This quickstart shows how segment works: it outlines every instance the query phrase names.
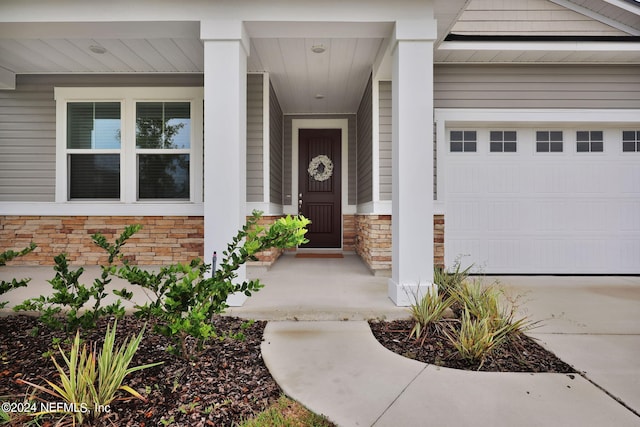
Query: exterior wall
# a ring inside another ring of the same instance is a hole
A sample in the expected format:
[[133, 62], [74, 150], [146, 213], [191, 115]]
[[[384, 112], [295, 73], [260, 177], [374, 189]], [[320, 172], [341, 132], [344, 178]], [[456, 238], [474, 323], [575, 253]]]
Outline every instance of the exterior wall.
[[355, 251], [356, 239], [357, 234], [356, 225], [356, 215], [343, 215], [343, 251]]
[[[343, 159], [343, 162], [348, 161], [350, 166], [354, 164], [356, 154], [354, 149], [356, 146], [356, 114], [339, 114], [335, 115], [284, 115], [284, 150], [283, 154], [284, 166], [283, 185], [284, 195], [284, 200], [283, 205], [292, 205], [292, 195], [297, 192], [297, 189], [292, 189], [292, 120], [297, 119], [348, 119], [348, 129], [349, 139], [348, 143], [349, 151], [349, 159]], [[349, 204], [355, 204], [356, 195], [354, 187], [349, 187], [349, 192], [348, 196]], [[349, 167], [348, 183], [353, 183], [356, 179], [356, 169]]]
[[127, 86], [145, 87], [164, 86], [203, 86], [203, 79], [201, 75], [184, 74], [166, 75], [17, 75], [16, 90], [10, 91], [0, 91], [0, 201], [54, 202], [55, 196], [55, 169], [56, 109], [54, 97], [54, 86], [74, 87]]
[[435, 65], [434, 73], [434, 108], [540, 108], [613, 109], [640, 108], [640, 65], [634, 65], [451, 65]]
[[451, 30], [453, 34], [492, 35], [554, 35], [612, 36], [627, 35], [621, 31], [550, 1], [546, 0], [471, 0]]
[[55, 104], [52, 87], [25, 84], [21, 77], [15, 91], [0, 91], [0, 201], [24, 201], [53, 202], [55, 190]]
[[264, 152], [264, 141], [263, 80], [263, 74], [247, 74], [247, 157], [246, 161], [247, 175], [247, 202], [264, 202], [264, 170], [263, 166]]
[[283, 184], [282, 180], [283, 172], [283, 114], [273, 86], [270, 83], [270, 97], [269, 101], [270, 109], [269, 113], [270, 125], [270, 182], [270, 203], [282, 204], [283, 198], [282, 192]]
[[391, 215], [356, 215], [356, 231], [357, 233], [355, 246], [356, 252], [367, 265], [374, 274], [379, 273], [390, 272], [392, 263], [392, 244]]
[[373, 169], [372, 146], [372, 79], [370, 78], [362, 98], [357, 114], [357, 203], [366, 203], [373, 201]]
[[392, 150], [392, 83], [389, 81], [380, 81], [379, 85], [379, 182], [380, 200], [392, 200], [392, 160], [391, 156]]
[[[260, 252], [256, 255], [259, 261], [249, 261], [246, 265], [253, 266], [264, 266], [268, 267], [272, 265], [282, 254], [284, 250], [277, 248], [270, 248], [270, 249]], [[261, 217], [257, 224], [258, 226], [262, 226], [266, 228], [272, 223], [283, 216], [278, 215], [274, 216], [268, 216], [266, 215]]]
[[202, 256], [204, 244], [203, 217], [176, 217], [172, 216], [142, 217], [124, 216], [120, 217], [104, 216], [64, 216], [0, 216], [0, 241], [3, 249], [17, 249], [25, 247], [31, 242], [38, 244], [36, 250], [26, 256], [12, 261], [10, 265], [54, 265], [53, 258], [62, 252], [67, 253], [70, 263], [74, 265], [94, 265], [98, 263], [106, 262], [107, 253], [92, 242], [91, 235], [100, 232], [110, 241], [118, 237], [127, 225], [140, 224], [144, 227], [128, 241], [122, 251], [133, 263], [143, 265], [159, 265], [180, 262], [188, 262], [194, 258]]
[[[363, 260], [374, 274], [382, 274], [386, 275], [391, 271], [392, 265], [392, 245], [391, 241], [392, 237], [391, 224], [392, 219], [391, 215], [355, 215], [356, 233], [357, 233], [355, 245], [356, 252]], [[434, 265], [440, 268], [444, 268], [444, 215], [433, 215], [434, 239]]]

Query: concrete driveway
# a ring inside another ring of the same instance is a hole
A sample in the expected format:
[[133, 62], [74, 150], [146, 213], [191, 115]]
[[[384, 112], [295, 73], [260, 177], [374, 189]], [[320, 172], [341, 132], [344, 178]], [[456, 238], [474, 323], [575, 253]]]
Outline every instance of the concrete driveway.
[[496, 279], [505, 286], [513, 295], [521, 295], [521, 313], [535, 320], [541, 320], [542, 324], [530, 334], [543, 345], [586, 376], [591, 381], [638, 415], [640, 414], [640, 277], [522, 276], [486, 277], [488, 281]]

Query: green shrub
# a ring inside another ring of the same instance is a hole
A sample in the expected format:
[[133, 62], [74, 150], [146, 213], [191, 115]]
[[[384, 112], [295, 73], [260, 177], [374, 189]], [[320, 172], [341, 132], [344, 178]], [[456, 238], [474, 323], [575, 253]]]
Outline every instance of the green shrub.
[[474, 363], [480, 362], [479, 370], [482, 366], [485, 359], [493, 349], [500, 345], [506, 338], [508, 332], [505, 327], [497, 328], [493, 318], [476, 318], [471, 315], [469, 311], [465, 308], [462, 312], [459, 330], [451, 328], [449, 333], [445, 329], [445, 333], [462, 358]]
[[[120, 249], [129, 238], [140, 229], [141, 225], [132, 225], [127, 227], [116, 240], [114, 245], [108, 243], [105, 237], [98, 233], [92, 236], [94, 243], [107, 251], [109, 255], [107, 265], [101, 266], [102, 272], [101, 277], [95, 279], [93, 284], [89, 287], [79, 282], [84, 271], [82, 267], [75, 270], [71, 270], [65, 253], [54, 257], [56, 275], [53, 279], [48, 281], [53, 289], [53, 293], [49, 296], [40, 295], [39, 297], [28, 299], [13, 308], [17, 311], [37, 311], [41, 314], [39, 321], [51, 328], [64, 330], [68, 337], [80, 328], [95, 329], [98, 319], [107, 315], [121, 317], [126, 314], [119, 298], [109, 305], [103, 306], [103, 299], [108, 295], [105, 291], [105, 287], [111, 282], [111, 275], [115, 274], [116, 268], [114, 261], [121, 259]], [[125, 289], [113, 291], [116, 296], [130, 299], [132, 294]], [[93, 299], [93, 306], [88, 305]]]
[[[107, 411], [120, 389], [142, 400], [141, 395], [130, 387], [123, 384], [125, 377], [133, 372], [159, 365], [161, 362], [133, 367], [129, 367], [143, 336], [144, 329], [131, 340], [127, 339], [119, 348], [115, 348], [117, 320], [112, 329], [108, 326], [106, 331], [104, 343], [99, 353], [96, 352], [96, 346], [88, 350], [86, 345], [81, 345], [79, 330], [76, 334], [68, 356], [60, 347], [59, 350], [65, 366], [60, 365], [53, 356], [52, 359], [61, 381], [57, 384], [49, 380], [45, 380], [49, 387], [22, 380], [19, 381], [55, 398], [60, 402], [65, 402], [71, 405], [72, 411], [63, 415], [71, 415], [80, 425], [88, 418], [95, 418], [101, 415], [100, 410]], [[50, 412], [36, 412], [34, 416], [43, 415]]]
[[273, 247], [284, 248], [295, 246], [306, 242], [304, 236], [309, 220], [303, 217], [289, 217], [279, 219], [267, 230], [263, 227], [256, 225], [262, 213], [255, 211], [246, 224], [229, 243], [217, 270], [213, 272], [212, 277], [204, 277], [212, 267], [197, 259], [188, 264], [178, 264], [162, 267], [159, 272], [147, 271], [135, 266], [125, 265], [117, 272], [118, 276], [148, 291], [151, 301], [136, 307], [138, 316], [158, 319], [154, 330], [173, 339], [175, 345], [169, 349], [173, 353], [188, 359], [195, 357], [207, 340], [218, 336], [211, 324], [210, 320], [214, 315], [222, 313], [227, 307], [226, 301], [228, 296], [236, 292], [242, 292], [248, 296], [264, 286], [257, 280], [253, 280], [235, 283], [238, 268], [247, 261], [256, 259], [255, 254]]
[[445, 270], [438, 268], [434, 268], [434, 283], [438, 285], [438, 291], [446, 297], [450, 295], [455, 291], [458, 290], [467, 279], [470, 271], [473, 265], [470, 266], [465, 269], [461, 270], [461, 265], [458, 259], [454, 264], [454, 265], [452, 270]]
[[[12, 250], [8, 250], [0, 253], [0, 266], [5, 266], [7, 262], [11, 260], [25, 255], [33, 251], [37, 247], [32, 241], [29, 246], [23, 249], [18, 252]], [[0, 282], [0, 295], [4, 294], [14, 289], [27, 286], [30, 279], [21, 279], [19, 280], [14, 278], [9, 282], [2, 280]], [[9, 302], [0, 302], [0, 309], [5, 307]]]
[[435, 289], [435, 287], [431, 287], [420, 300], [411, 305], [410, 311], [412, 318], [415, 323], [410, 333], [410, 337], [415, 337], [416, 341], [422, 337], [422, 345], [428, 334], [428, 330], [430, 326], [434, 325], [441, 320], [446, 309], [449, 308], [453, 300], [451, 297], [446, 297]]

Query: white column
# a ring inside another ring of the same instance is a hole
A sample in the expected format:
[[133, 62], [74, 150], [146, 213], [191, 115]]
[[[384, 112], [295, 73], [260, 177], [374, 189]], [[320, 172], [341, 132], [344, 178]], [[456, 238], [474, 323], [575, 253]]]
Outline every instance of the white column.
[[392, 276], [388, 286], [389, 296], [397, 306], [407, 306], [432, 286], [433, 280], [433, 113], [433, 43], [436, 33], [436, 22], [432, 20], [417, 21], [401, 21], [396, 23], [393, 57], [392, 89], [393, 93], [392, 160], [393, 171], [392, 220]]
[[[204, 42], [204, 234], [205, 257], [209, 262], [215, 250], [219, 261], [227, 245], [246, 221], [246, 88], [247, 58], [249, 51], [249, 40], [241, 21], [201, 21], [201, 37]], [[229, 305], [242, 305], [245, 299], [244, 295], [234, 295], [228, 299]], [[238, 272], [240, 282], [247, 277], [243, 266]]]

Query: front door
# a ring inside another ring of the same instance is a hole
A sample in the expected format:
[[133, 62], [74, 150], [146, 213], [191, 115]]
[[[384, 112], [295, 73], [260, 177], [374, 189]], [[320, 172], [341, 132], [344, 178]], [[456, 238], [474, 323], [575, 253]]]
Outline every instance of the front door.
[[312, 221], [308, 228], [306, 236], [310, 242], [300, 247], [307, 248], [341, 248], [341, 129], [299, 129], [299, 192], [298, 196], [299, 212]]

